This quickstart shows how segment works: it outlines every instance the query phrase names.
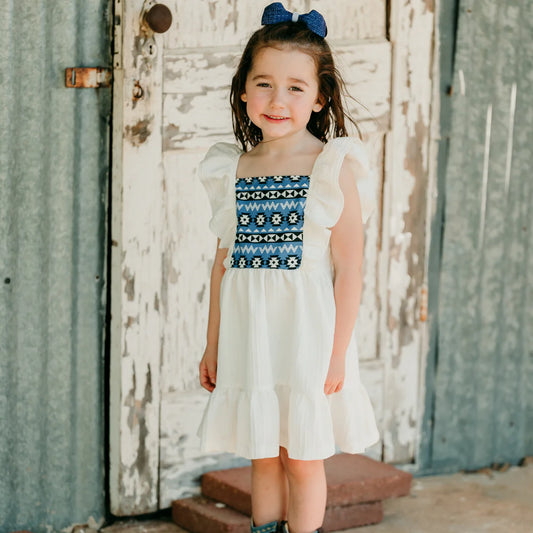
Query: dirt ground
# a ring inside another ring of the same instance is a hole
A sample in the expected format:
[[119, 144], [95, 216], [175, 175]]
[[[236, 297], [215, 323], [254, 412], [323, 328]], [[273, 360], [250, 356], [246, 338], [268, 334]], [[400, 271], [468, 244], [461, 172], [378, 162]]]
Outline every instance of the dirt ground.
[[381, 524], [348, 530], [352, 533], [479, 533], [533, 533], [533, 464], [526, 467], [513, 467], [504, 473], [488, 469], [482, 473], [414, 478], [410, 496], [384, 502], [384, 518]]
[[[525, 533], [533, 533], [533, 463], [527, 466], [511, 467], [506, 472], [489, 469], [475, 473], [459, 473], [451, 475], [414, 478], [410, 495], [399, 499], [388, 500], [384, 502], [384, 519], [380, 524], [347, 530], [343, 533]], [[113, 524], [100, 530], [103, 533], [187, 533], [180, 528], [165, 519], [141, 521], [131, 520]]]

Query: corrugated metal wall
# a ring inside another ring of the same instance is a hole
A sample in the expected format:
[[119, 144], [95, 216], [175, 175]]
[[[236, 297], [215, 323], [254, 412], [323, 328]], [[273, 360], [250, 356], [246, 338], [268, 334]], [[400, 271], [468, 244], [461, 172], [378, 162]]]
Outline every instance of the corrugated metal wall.
[[528, 0], [501, 2], [494, 0], [460, 0], [459, 12], [452, 101], [452, 118], [447, 166], [444, 183], [445, 205], [438, 315], [438, 346], [434, 389], [430, 403], [434, 405], [431, 451], [428, 461], [434, 470], [480, 467], [495, 462], [515, 462], [533, 451], [533, 231], [531, 216], [533, 204], [533, 183], [531, 167], [533, 154], [533, 4]]
[[28, 528], [34, 533], [49, 530], [56, 531], [75, 522], [86, 522], [91, 515], [98, 520], [104, 512], [104, 452], [103, 353], [105, 248], [110, 104], [110, 89], [64, 89], [64, 68], [71, 66], [110, 65], [109, 0], [0, 0], [0, 266], [2, 288], [0, 296], [0, 531]]

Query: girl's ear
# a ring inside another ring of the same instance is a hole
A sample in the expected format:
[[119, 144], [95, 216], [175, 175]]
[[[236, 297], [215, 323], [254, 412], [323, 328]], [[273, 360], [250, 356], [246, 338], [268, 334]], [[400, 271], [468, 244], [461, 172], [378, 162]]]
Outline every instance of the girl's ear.
[[322, 99], [320, 96], [315, 103], [312, 108], [313, 112], [320, 112], [324, 106], [324, 103], [321, 101]]
[[244, 94], [241, 94], [241, 99], [243, 102], [247, 102], [247, 98], [246, 93], [242, 93]]

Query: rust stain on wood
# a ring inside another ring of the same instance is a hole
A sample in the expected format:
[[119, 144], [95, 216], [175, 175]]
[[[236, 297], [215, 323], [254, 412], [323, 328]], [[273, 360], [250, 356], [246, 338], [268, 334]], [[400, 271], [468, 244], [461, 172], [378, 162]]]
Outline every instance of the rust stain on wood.
[[418, 104], [418, 115], [414, 127], [414, 134], [409, 137], [407, 141], [404, 163], [404, 167], [414, 178], [413, 187], [409, 196], [409, 209], [405, 213], [403, 218], [404, 226], [403, 234], [409, 236], [409, 246], [391, 242], [391, 256], [399, 260], [400, 253], [404, 251], [409, 283], [401, 303], [399, 315], [395, 318], [399, 321], [389, 319], [389, 327], [394, 328], [399, 326], [399, 336], [400, 346], [407, 346], [413, 342], [413, 328], [417, 327], [415, 322], [417, 315], [416, 311], [419, 300], [419, 289], [424, 283], [424, 264], [418, 258], [423, 255], [425, 243], [425, 234], [418, 229], [424, 226], [426, 210], [426, 196], [424, 192], [427, 186], [427, 166], [422, 149], [429, 134], [428, 127], [424, 120], [421, 106]]
[[148, 117], [140, 120], [132, 126], [125, 126], [125, 138], [134, 146], [138, 146], [146, 142], [146, 141], [151, 134], [152, 133], [151, 126], [153, 120], [153, 116]]
[[418, 115], [414, 127], [414, 134], [408, 138], [404, 163], [404, 168], [415, 178], [409, 199], [409, 208], [404, 217], [404, 232], [410, 235], [410, 245], [406, 250], [407, 271], [409, 278], [409, 283], [400, 310], [400, 321], [410, 327], [400, 327], [400, 346], [409, 345], [413, 340], [413, 333], [412, 329], [417, 327], [415, 322], [417, 315], [414, 310], [418, 307], [419, 297], [419, 289], [424, 283], [424, 263], [418, 260], [418, 253], [424, 250], [425, 244], [425, 234], [419, 228], [424, 226], [426, 213], [427, 166], [427, 162], [423, 152], [423, 148], [429, 135], [428, 125], [424, 120], [421, 105], [418, 105]]
[[137, 317], [133, 316], [128, 316], [126, 323], [126, 328], [130, 328], [133, 324], [137, 323], [138, 325], [139, 321], [138, 316]]
[[425, 0], [426, 11], [433, 13], [435, 9], [435, 4], [434, 0]]
[[[127, 419], [127, 424], [131, 432], [137, 431], [138, 435], [136, 459], [128, 468], [129, 474], [129, 479], [135, 479], [138, 475], [148, 487], [152, 487], [152, 476], [150, 462], [150, 451], [146, 444], [149, 431], [146, 415], [147, 411], [147, 405], [152, 403], [153, 399], [152, 392], [152, 380], [150, 364], [148, 363], [145, 380], [145, 386], [142, 398], [140, 400], [135, 398], [135, 394], [137, 386], [137, 381], [135, 369], [135, 363], [133, 363], [132, 374], [132, 385], [124, 400], [124, 405], [129, 409]], [[147, 497], [146, 503], [151, 502], [151, 491], [149, 495], [142, 495], [141, 498]], [[124, 476], [122, 476], [122, 482], [124, 482]]]
[[135, 292], [135, 276], [130, 271], [128, 267], [124, 268], [122, 277], [126, 282], [124, 289], [124, 291], [127, 296], [129, 301], [133, 301]]
[[206, 292], [206, 285], [204, 282], [201, 289], [197, 294], [198, 303], [202, 303], [203, 300]]

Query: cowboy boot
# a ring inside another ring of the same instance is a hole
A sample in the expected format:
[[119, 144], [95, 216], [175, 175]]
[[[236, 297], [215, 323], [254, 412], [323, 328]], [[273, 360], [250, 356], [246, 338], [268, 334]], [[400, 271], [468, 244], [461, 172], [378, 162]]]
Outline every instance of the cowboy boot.
[[254, 526], [253, 518], [251, 518], [251, 533], [277, 533], [279, 530], [279, 525], [277, 521], [273, 521], [269, 523], [259, 526]]

